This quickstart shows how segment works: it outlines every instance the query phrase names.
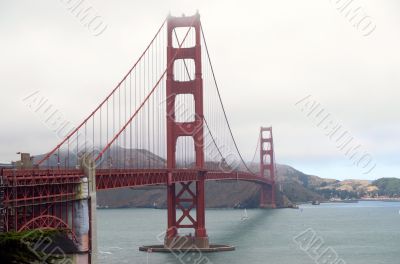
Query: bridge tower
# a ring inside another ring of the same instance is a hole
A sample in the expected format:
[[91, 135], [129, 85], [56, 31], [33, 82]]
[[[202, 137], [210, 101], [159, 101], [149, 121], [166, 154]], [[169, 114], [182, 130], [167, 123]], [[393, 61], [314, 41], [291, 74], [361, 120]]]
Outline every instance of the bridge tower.
[[261, 127], [260, 130], [260, 177], [268, 177], [271, 181], [271, 185], [262, 185], [260, 193], [260, 208], [276, 208], [275, 193], [275, 166], [274, 151], [272, 131], [272, 127]]
[[[168, 222], [168, 227], [165, 239], [164, 246], [168, 248], [190, 247], [195, 246], [199, 248], [209, 248], [209, 243], [205, 225], [205, 183], [204, 158], [203, 115], [203, 88], [201, 54], [201, 34], [200, 17], [198, 13], [193, 16], [187, 16], [177, 17], [169, 16], [167, 22], [167, 78], [166, 83], [167, 113], [167, 167], [169, 171], [167, 190]], [[196, 180], [188, 182], [174, 182], [172, 176], [173, 172], [176, 168], [176, 151], [177, 139], [180, 137], [191, 137], [194, 143], [196, 172]], [[175, 105], [176, 97], [181, 94], [193, 94], [195, 115], [194, 121], [190, 122], [177, 122], [175, 116]], [[193, 59], [195, 67], [194, 79], [187, 81], [179, 81], [174, 79], [174, 63], [178, 60]], [[193, 47], [189, 47], [181, 48], [173, 46], [174, 30], [179, 27], [191, 29], [195, 31], [195, 43]], [[178, 232], [182, 228], [189, 228], [194, 229], [194, 238], [189, 240], [180, 239]], [[177, 207], [183, 214], [177, 219], [176, 211]], [[192, 214], [195, 207], [196, 213]], [[178, 240], [187, 242], [178, 242]]]

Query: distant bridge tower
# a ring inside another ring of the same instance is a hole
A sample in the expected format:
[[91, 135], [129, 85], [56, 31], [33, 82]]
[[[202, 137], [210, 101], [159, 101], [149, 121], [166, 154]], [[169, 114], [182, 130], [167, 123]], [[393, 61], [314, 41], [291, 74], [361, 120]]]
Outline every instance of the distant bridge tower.
[[[182, 228], [194, 228], [194, 239], [193, 244], [199, 248], [205, 248], [209, 247], [208, 238], [205, 227], [205, 188], [204, 155], [203, 116], [203, 88], [201, 54], [201, 35], [200, 16], [197, 14], [193, 16], [181, 17], [175, 17], [169, 16], [167, 23], [167, 63], [168, 67], [167, 72], [166, 88], [167, 106], [167, 167], [170, 172], [168, 179], [167, 193], [168, 219], [168, 227], [165, 242], [165, 247], [186, 247], [191, 245], [177, 245], [178, 235], [178, 230]], [[176, 168], [176, 148], [178, 137], [192, 137], [194, 144], [196, 169], [197, 173], [197, 180], [189, 182], [181, 182], [177, 183], [172, 181], [172, 173]], [[195, 118], [193, 122], [177, 122], [175, 116], [175, 102], [177, 95], [188, 94], [193, 95], [195, 106]], [[194, 80], [184, 81], [175, 80], [174, 63], [178, 60], [184, 59], [193, 59], [195, 68]], [[192, 47], [178, 48], [173, 46], [174, 30], [179, 27], [191, 28], [195, 30], [195, 45]], [[182, 211], [182, 216], [177, 219], [176, 212], [176, 207]], [[196, 215], [191, 214], [194, 208], [196, 208]], [[176, 188], [179, 184], [180, 189]]]
[[271, 180], [272, 184], [270, 185], [262, 185], [260, 193], [260, 208], [276, 208], [275, 189], [275, 164], [274, 151], [272, 131], [272, 127], [261, 127], [260, 130], [260, 177], [267, 177]]

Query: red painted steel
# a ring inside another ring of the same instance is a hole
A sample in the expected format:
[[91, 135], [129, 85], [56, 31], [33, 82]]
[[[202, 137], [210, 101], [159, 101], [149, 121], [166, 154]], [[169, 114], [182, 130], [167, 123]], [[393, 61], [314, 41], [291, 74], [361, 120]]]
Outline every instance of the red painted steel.
[[[98, 190], [155, 185], [167, 185], [168, 224], [167, 238], [174, 238], [180, 228], [194, 228], [196, 238], [206, 238], [207, 234], [205, 226], [205, 181], [237, 180], [254, 182], [262, 186], [260, 201], [261, 206], [275, 206], [275, 170], [272, 132], [272, 128], [261, 128], [260, 135], [260, 175], [237, 171], [224, 172], [204, 169], [203, 91], [201, 52], [201, 32], [200, 15], [186, 17], [176, 17], [168, 16], [167, 21], [167, 68], [163, 75], [167, 74], [166, 82], [167, 164], [167, 169], [96, 169], [96, 186]], [[50, 169], [0, 169], [1, 205], [0, 215], [4, 231], [17, 231], [38, 228], [59, 228], [71, 230], [73, 235], [74, 204], [79, 198], [79, 186], [85, 177], [83, 170], [79, 169], [59, 169], [59, 155], [57, 155], [58, 168]], [[176, 149], [177, 139], [184, 136], [191, 137], [194, 143], [195, 165], [194, 169], [181, 169], [176, 167]], [[176, 96], [182, 94], [192, 94], [195, 105], [195, 118], [193, 122], [176, 122], [175, 117], [175, 102]], [[195, 80], [183, 81], [174, 81], [174, 62], [178, 59], [190, 59], [194, 60], [195, 68]], [[195, 46], [182, 48], [183, 43], [188, 35], [188, 30], [181, 44], [176, 48], [172, 46], [173, 30], [178, 27], [187, 27], [195, 32]], [[39, 164], [46, 160], [99, 110], [127, 77], [137, 63], [110, 94], [95, 110], [92, 114], [41, 160]], [[133, 117], [117, 132], [106, 146], [107, 149], [127, 126]], [[177, 207], [182, 213], [181, 217], [177, 218], [176, 212]], [[138, 61], [149, 48], [153, 40]], [[163, 79], [162, 76], [154, 87]], [[163, 26], [162, 25], [156, 35], [157, 36]], [[105, 152], [104, 148], [99, 157]], [[268, 170], [269, 176], [264, 175]], [[263, 132], [269, 134], [264, 137]], [[150, 93], [145, 100], [149, 99]], [[268, 144], [268, 148], [263, 147]]]
[[[176, 169], [172, 170], [162, 169], [96, 169], [96, 184], [98, 190], [103, 190], [130, 187], [137, 187], [151, 185], [166, 185], [168, 182], [168, 174], [170, 174], [171, 183], [194, 181], [199, 181], [198, 170], [186, 169]], [[32, 187], [39, 188], [44, 185], [47, 189], [50, 186], [65, 185], [69, 184], [73, 185], [79, 183], [84, 175], [83, 171], [75, 169], [69, 170], [55, 170], [4, 170], [3, 174], [4, 184], [10, 188], [15, 186], [15, 188]], [[271, 180], [264, 177], [260, 177], [250, 173], [235, 171], [231, 172], [215, 171], [207, 171], [204, 176], [205, 181], [214, 180], [233, 180], [248, 181], [268, 185], [273, 184]]]
[[[2, 176], [4, 187], [4, 191], [3, 204], [8, 210], [5, 216], [4, 223], [6, 231], [17, 230], [28, 222], [37, 217], [44, 215], [57, 215], [72, 228], [71, 217], [67, 216], [74, 211], [70, 209], [76, 199], [76, 187], [84, 176], [83, 171], [75, 169], [67, 170], [52, 169], [46, 170], [19, 170], [7, 169], [2, 171]], [[242, 172], [204, 171], [193, 169], [98, 169], [96, 172], [96, 184], [98, 190], [102, 190], [131, 187], [135, 187], [155, 185], [166, 185], [172, 187], [173, 192], [176, 184], [190, 185], [196, 183], [196, 191], [194, 194], [193, 206], [189, 212], [196, 207], [196, 215], [204, 211], [204, 203], [199, 205], [198, 200], [199, 191], [204, 193], [204, 181], [219, 181], [223, 180], [232, 181], [245, 181], [254, 182], [260, 184], [266, 188], [275, 184], [270, 178], [262, 177], [249, 173]], [[174, 227], [178, 228], [189, 227], [193, 228], [193, 222], [197, 223], [200, 218], [192, 217], [193, 221], [191, 225], [183, 225], [181, 221], [174, 221]], [[177, 200], [178, 195], [174, 192], [172, 204], [182, 209], [181, 201]], [[206, 226], [203, 221], [200, 226]], [[169, 211], [170, 216], [174, 214]], [[186, 211], [184, 216], [188, 216]]]
[[127, 73], [117, 85], [110, 93], [96, 108], [89, 116], [72, 131], [53, 149], [42, 158], [37, 164], [39, 165], [50, 158], [56, 151], [60, 149], [61, 146], [65, 143], [82, 127], [87, 123], [90, 118], [94, 116], [97, 111], [101, 108], [120, 86], [125, 80], [141, 60], [149, 49], [158, 35], [161, 31], [166, 21], [165, 19], [164, 21], [151, 41], [138, 59], [135, 63]]
[[42, 229], [53, 229], [64, 230], [70, 238], [72, 241], [77, 242], [76, 234], [74, 233], [68, 224], [62, 219], [56, 216], [46, 214], [48, 215], [41, 215], [37, 217], [32, 219], [24, 224], [23, 226], [19, 228], [18, 232], [25, 231], [25, 230]]
[[[193, 193], [189, 187], [192, 182], [186, 183], [179, 182], [181, 189], [179, 193], [176, 193], [177, 190], [176, 183], [172, 181], [170, 176], [167, 186], [168, 223], [167, 234], [167, 238], [171, 239], [177, 235], [179, 228], [194, 228], [196, 237], [206, 237], [205, 220], [205, 214], [204, 173], [201, 171], [204, 167], [203, 103], [203, 82], [202, 78], [200, 16], [198, 14], [188, 17], [175, 17], [169, 16], [167, 20], [167, 66], [168, 64], [166, 85], [167, 111], [167, 169], [172, 170], [176, 169], [176, 146], [178, 138], [185, 136], [193, 138], [195, 154], [195, 162], [197, 171], [193, 172], [192, 176], [196, 178]], [[192, 122], [177, 122], [175, 118], [175, 98], [181, 94], [192, 94], [195, 105], [195, 120]], [[174, 78], [174, 62], [179, 59], [193, 59], [195, 67], [195, 79], [187, 81], [176, 81]], [[195, 45], [192, 47], [180, 48], [173, 48], [174, 30], [179, 27], [189, 28], [186, 31], [195, 30]], [[189, 206], [184, 208], [181, 198], [182, 195], [190, 196]], [[176, 220], [176, 207], [182, 211], [182, 216]], [[189, 213], [196, 207], [196, 212], [195, 217]], [[188, 219], [188, 224], [181, 224], [184, 219]]]

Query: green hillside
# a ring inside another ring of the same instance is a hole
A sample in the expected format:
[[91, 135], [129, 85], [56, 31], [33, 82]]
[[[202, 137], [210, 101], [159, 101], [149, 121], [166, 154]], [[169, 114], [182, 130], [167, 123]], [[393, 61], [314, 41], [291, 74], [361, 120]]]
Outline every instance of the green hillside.
[[372, 184], [378, 188], [378, 194], [381, 196], [400, 197], [400, 179], [396, 178], [382, 178], [373, 182]]

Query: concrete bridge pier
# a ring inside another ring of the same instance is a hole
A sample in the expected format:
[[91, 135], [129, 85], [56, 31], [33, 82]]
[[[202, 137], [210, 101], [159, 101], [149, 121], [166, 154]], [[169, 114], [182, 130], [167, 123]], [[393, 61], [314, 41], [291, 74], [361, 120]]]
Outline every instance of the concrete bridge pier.
[[78, 252], [72, 256], [73, 263], [80, 264], [93, 264], [97, 263], [97, 243], [96, 220], [96, 191], [95, 168], [95, 164], [91, 155], [89, 154], [85, 155], [80, 158], [80, 167], [84, 172], [84, 176], [81, 180], [81, 183], [78, 187], [76, 200], [73, 210], [74, 210], [73, 217], [73, 229], [76, 235], [78, 244]]

